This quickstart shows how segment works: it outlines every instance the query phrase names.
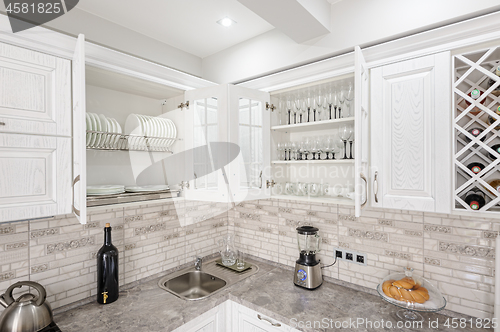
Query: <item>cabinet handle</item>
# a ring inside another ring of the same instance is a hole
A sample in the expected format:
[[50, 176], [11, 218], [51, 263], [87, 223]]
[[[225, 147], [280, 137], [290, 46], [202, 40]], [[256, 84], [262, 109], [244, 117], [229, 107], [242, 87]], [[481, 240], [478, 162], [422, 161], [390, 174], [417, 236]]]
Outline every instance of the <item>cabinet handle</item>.
[[365, 181], [365, 201], [361, 204], [361, 208], [364, 208], [366, 205], [368, 201], [368, 193], [367, 189], [368, 185], [367, 180], [363, 173], [360, 173], [360, 178]]
[[4, 122], [0, 122], [0, 126], [4, 126], [7, 124]]
[[260, 189], [262, 189], [263, 181], [262, 176], [263, 172], [261, 171], [259, 176], [260, 180], [259, 190]]
[[263, 317], [259, 314], [257, 314], [258, 319], [264, 321], [265, 321], [271, 324], [272, 326], [277, 327], [281, 327], [281, 324], [279, 323], [273, 323], [270, 319]]
[[374, 175], [374, 179], [373, 186], [375, 202], [378, 203], [378, 182], [377, 178], [378, 176], [378, 172], [376, 171]]
[[80, 210], [76, 209], [74, 204], [75, 194], [75, 184], [80, 181], [80, 175], [78, 175], [74, 180], [72, 184], [72, 192], [73, 200], [72, 209], [75, 214], [79, 217], [80, 215]]

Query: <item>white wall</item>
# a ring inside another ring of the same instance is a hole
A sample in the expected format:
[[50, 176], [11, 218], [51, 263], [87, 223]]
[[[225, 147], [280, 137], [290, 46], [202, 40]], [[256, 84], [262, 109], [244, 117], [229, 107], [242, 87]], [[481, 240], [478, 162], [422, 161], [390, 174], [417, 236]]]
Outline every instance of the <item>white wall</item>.
[[332, 24], [331, 33], [303, 44], [298, 44], [279, 31], [273, 30], [203, 59], [203, 78], [219, 83], [238, 82], [342, 53], [352, 51], [355, 45], [367, 46], [462, 20], [491, 12], [500, 10], [500, 2], [496, 0], [483, 0], [474, 2], [463, 0], [423, 0], [419, 1], [397, 0], [344, 0], [332, 5], [331, 20]]
[[44, 26], [53, 29], [75, 36], [80, 33], [84, 33], [87, 40], [99, 44], [154, 62], [200, 77], [202, 74], [202, 62], [201, 58], [129, 29], [127, 27], [121, 26], [76, 8], [66, 14], [56, 19], [45, 24]]

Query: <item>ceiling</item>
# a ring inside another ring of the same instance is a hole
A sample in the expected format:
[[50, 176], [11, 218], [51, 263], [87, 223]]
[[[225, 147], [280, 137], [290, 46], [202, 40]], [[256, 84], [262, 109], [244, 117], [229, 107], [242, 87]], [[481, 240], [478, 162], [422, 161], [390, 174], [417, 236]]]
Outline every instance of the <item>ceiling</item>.
[[[143, 0], [139, 2], [135, 0], [85, 0], [80, 1], [77, 8], [160, 41], [197, 56], [203, 58], [273, 29], [273, 26], [236, 0]], [[238, 23], [228, 28], [223, 27], [215, 22], [226, 16], [229, 17]]]

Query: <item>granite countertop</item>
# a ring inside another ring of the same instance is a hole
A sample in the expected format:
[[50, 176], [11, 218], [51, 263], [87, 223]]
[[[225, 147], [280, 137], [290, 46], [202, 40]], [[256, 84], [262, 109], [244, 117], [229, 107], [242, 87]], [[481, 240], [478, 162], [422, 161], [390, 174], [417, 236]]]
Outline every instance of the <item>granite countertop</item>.
[[[302, 289], [293, 284], [292, 271], [258, 261], [253, 263], [258, 265], [260, 269], [258, 273], [205, 299], [196, 301], [185, 301], [159, 288], [157, 284], [160, 277], [139, 284], [127, 290], [121, 291], [118, 301], [108, 305], [100, 305], [95, 302], [85, 304], [54, 315], [54, 320], [63, 332], [80, 332], [84, 331], [101, 332], [119, 331], [124, 332], [136, 332], [171, 331], [229, 299], [261, 313], [271, 318], [304, 331], [335, 331], [335, 328], [303, 328], [297, 327], [296, 322], [304, 323], [327, 320], [332, 327], [346, 321], [343, 331], [387, 331], [388, 329], [367, 326], [363, 324], [356, 327], [348, 327], [347, 323], [361, 319], [372, 323], [392, 321], [394, 330], [415, 331], [452, 331], [443, 325], [449, 317], [433, 313], [423, 313], [424, 321], [422, 327], [395, 329], [398, 319], [395, 314], [399, 309], [383, 300], [378, 296], [326, 281], [321, 287], [313, 291]], [[485, 329], [471, 328], [470, 321], [467, 328], [454, 330], [467, 331], [488, 331]], [[429, 322], [439, 321], [439, 328], [429, 327]]]

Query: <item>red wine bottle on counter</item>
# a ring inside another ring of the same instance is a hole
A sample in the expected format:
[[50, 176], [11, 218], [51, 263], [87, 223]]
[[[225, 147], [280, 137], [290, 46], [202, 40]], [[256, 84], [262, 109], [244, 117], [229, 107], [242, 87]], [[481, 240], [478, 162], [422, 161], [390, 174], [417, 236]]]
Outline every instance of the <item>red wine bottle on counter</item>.
[[[492, 92], [492, 94], [496, 96], [500, 96], [500, 86], [499, 84]], [[494, 86], [493, 85], [498, 81], [500, 81], [500, 78], [496, 80], [490, 78], [488, 84], [489, 82], [488, 87]], [[495, 74], [500, 77], [500, 65], [496, 67]]]
[[104, 244], [98, 252], [97, 257], [97, 302], [101, 304], [108, 304], [117, 300], [119, 295], [118, 252], [117, 248], [112, 244], [111, 237], [111, 228], [109, 223], [107, 223], [104, 229]]
[[472, 210], [478, 210], [482, 208], [485, 204], [485, 197], [484, 193], [479, 190], [475, 191], [470, 191], [466, 196], [465, 201], [469, 206]]

